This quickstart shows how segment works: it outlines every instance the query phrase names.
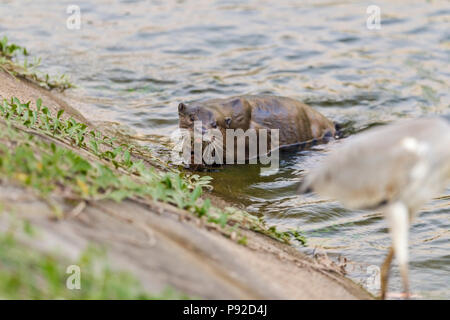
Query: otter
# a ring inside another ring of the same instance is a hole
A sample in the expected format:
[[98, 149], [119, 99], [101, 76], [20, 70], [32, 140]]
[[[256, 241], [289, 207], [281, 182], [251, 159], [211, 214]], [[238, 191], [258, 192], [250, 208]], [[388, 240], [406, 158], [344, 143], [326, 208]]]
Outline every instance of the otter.
[[[334, 137], [336, 133], [335, 124], [323, 115], [309, 106], [291, 98], [278, 96], [264, 95], [245, 95], [222, 99], [214, 99], [188, 104], [182, 103], [178, 104], [179, 128], [193, 130], [195, 121], [201, 121], [201, 129], [203, 133], [213, 129], [219, 129], [225, 139], [225, 129], [243, 130], [254, 129], [258, 132], [262, 129], [267, 129], [270, 137], [270, 129], [279, 129], [279, 148], [298, 145], [305, 147], [325, 142]], [[225, 152], [226, 143], [224, 141], [223, 146]]]

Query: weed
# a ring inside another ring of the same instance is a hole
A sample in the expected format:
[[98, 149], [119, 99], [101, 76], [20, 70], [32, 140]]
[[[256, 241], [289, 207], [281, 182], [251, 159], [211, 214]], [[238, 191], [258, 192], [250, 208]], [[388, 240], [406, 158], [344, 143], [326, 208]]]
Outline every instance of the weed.
[[247, 239], [244, 235], [244, 237], [242, 237], [237, 241], [239, 245], [240, 244], [246, 246], [247, 244]]
[[24, 48], [15, 44], [10, 44], [8, 43], [8, 39], [5, 35], [0, 41], [0, 55], [7, 58], [11, 58], [17, 54], [19, 52], [26, 56], [28, 55], [26, 48]]
[[[47, 254], [31, 249], [16, 239], [14, 229], [6, 232], [0, 232], [0, 278], [0, 299], [189, 299], [189, 297], [172, 289], [168, 288], [161, 293], [156, 295], [150, 294], [143, 289], [137, 279], [127, 272], [114, 270], [108, 266], [106, 254], [104, 250], [91, 246], [86, 249], [76, 261], [70, 261], [53, 254]], [[80, 280], [81, 288], [71, 290], [66, 287], [66, 282], [70, 274], [66, 273], [68, 265], [78, 265], [81, 271]], [[29, 223], [24, 222], [23, 228], [28, 238], [34, 233]]]
[[293, 238], [301, 244], [301, 245], [306, 246], [307, 244], [307, 238], [303, 235], [302, 235], [300, 231], [296, 230], [287, 230], [289, 231], [284, 231], [283, 233]]
[[[56, 114], [52, 114], [47, 107], [42, 105], [42, 99], [36, 100], [36, 109], [30, 108], [30, 102], [23, 103], [14, 97], [9, 100], [4, 100], [0, 105], [0, 115], [5, 121], [1, 126], [6, 126], [8, 130], [2, 130], [3, 143], [0, 147], [0, 174], [36, 190], [43, 198], [52, 191], [72, 199], [89, 200], [112, 199], [119, 202], [125, 199], [154, 200], [168, 203], [189, 211], [207, 222], [217, 224], [225, 235], [230, 236], [233, 231], [232, 227], [238, 225], [268, 235], [273, 238], [288, 243], [292, 237], [305, 244], [304, 237], [293, 231], [289, 233], [278, 232], [274, 227], [268, 229], [263, 220], [251, 215], [244, 211], [233, 208], [220, 209], [212, 206], [209, 199], [202, 199], [203, 189], [211, 189], [210, 183], [211, 177], [174, 171], [160, 171], [148, 166], [133, 156], [135, 152], [144, 153], [141, 147], [125, 143], [117, 144], [113, 138], [107, 137], [70, 117], [64, 119], [64, 111], [60, 110]], [[49, 139], [40, 139], [42, 134]], [[70, 149], [70, 144], [75, 150]], [[149, 159], [151, 154], [147, 152]]]
[[[133, 147], [125, 144], [114, 146], [113, 141], [96, 131], [88, 130], [87, 125], [78, 122], [72, 118], [64, 119], [62, 110], [53, 116], [47, 107], [43, 106], [40, 98], [36, 102], [36, 110], [30, 108], [30, 103], [22, 103], [14, 96], [10, 101], [4, 100], [0, 107], [0, 114], [8, 123], [25, 129], [32, 129], [25, 132], [18, 130], [5, 130], [6, 140], [16, 140], [14, 145], [10, 147], [6, 141], [0, 147], [0, 172], [5, 176], [32, 188], [44, 196], [51, 192], [58, 192], [64, 195], [86, 200], [112, 199], [118, 201], [128, 198], [148, 198], [170, 203], [182, 209], [187, 209], [201, 216], [206, 215], [210, 206], [209, 200], [204, 201], [200, 198], [203, 189], [209, 187], [210, 178], [194, 175], [183, 178], [180, 173], [159, 171], [145, 165], [142, 160], [134, 161], [131, 156]], [[84, 156], [56, 142], [64, 142], [89, 152], [88, 156]], [[35, 138], [34, 133], [43, 133], [57, 140], [51, 142]]]
[[[66, 75], [62, 75], [58, 77], [52, 77], [48, 74], [43, 74], [37, 71], [38, 68], [41, 62], [41, 59], [35, 58], [33, 62], [29, 62], [27, 58], [26, 58], [29, 54], [28, 50], [25, 48], [13, 43], [9, 43], [8, 39], [5, 35], [0, 41], [0, 68], [12, 75], [25, 78], [47, 89], [56, 89], [63, 91], [66, 89], [74, 87]], [[20, 63], [18, 57], [22, 57], [24, 62]]]

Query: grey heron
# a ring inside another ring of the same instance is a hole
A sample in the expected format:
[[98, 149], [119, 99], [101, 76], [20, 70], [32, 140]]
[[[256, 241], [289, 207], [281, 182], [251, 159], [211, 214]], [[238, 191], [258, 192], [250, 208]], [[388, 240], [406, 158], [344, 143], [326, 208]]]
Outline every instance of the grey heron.
[[397, 260], [406, 297], [409, 297], [408, 262], [408, 245], [409, 227], [415, 214], [425, 203], [444, 189], [450, 183], [450, 117], [444, 118], [426, 118], [402, 121], [384, 126], [371, 129], [347, 139], [338, 146], [307, 174], [299, 190], [300, 192], [313, 191], [322, 196], [337, 200], [350, 209], [381, 209], [388, 222], [392, 243], [387, 256], [380, 269], [381, 283], [381, 298], [385, 299], [390, 267], [394, 254]]

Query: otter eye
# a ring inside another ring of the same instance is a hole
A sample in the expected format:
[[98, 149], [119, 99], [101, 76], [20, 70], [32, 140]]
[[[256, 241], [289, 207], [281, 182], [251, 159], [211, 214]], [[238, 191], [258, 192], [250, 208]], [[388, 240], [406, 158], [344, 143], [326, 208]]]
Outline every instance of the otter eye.
[[211, 123], [211, 127], [213, 128], [217, 128], [217, 124], [216, 121], [214, 121]]
[[225, 119], [225, 123], [227, 127], [229, 127], [231, 123], [231, 118], [230, 117], [226, 117]]
[[193, 123], [195, 120], [195, 116], [194, 115], [190, 115], [190, 119]]

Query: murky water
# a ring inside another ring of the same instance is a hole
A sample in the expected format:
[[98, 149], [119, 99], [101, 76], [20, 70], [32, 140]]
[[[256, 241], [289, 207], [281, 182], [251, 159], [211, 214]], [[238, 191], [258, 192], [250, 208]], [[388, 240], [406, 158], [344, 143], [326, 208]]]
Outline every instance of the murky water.
[[[67, 73], [80, 88], [68, 91], [69, 95], [89, 104], [94, 110], [82, 110], [90, 120], [113, 122], [135, 132], [134, 136], [144, 141], [167, 136], [177, 127], [176, 107], [179, 102], [241, 94], [268, 93], [293, 97], [309, 104], [337, 122], [347, 123], [355, 132], [376, 123], [394, 120], [398, 118], [450, 112], [450, 6], [448, 1], [376, 1], [381, 9], [381, 30], [368, 30], [366, 26], [366, 7], [372, 3], [361, 1], [208, 1], [163, 1], [103, 0], [97, 1], [3, 0], [0, 5], [0, 33], [25, 46], [35, 55], [42, 57], [44, 70], [54, 74]], [[379, 212], [351, 212], [334, 203], [295, 196], [300, 173], [323, 154], [321, 148], [283, 156], [280, 172], [262, 177], [257, 166], [232, 166], [214, 174], [216, 192], [256, 214], [264, 216], [268, 223], [283, 228], [298, 228], [308, 237], [309, 247], [300, 249], [310, 253], [315, 247], [332, 256], [342, 255], [348, 258], [350, 276], [364, 283], [370, 275], [370, 266], [381, 264], [390, 242], [386, 224]], [[413, 291], [425, 298], [450, 298], [450, 189], [445, 195], [429, 204], [419, 216], [411, 230], [411, 283]], [[80, 31], [66, 29], [66, 8], [70, 3], [81, 7], [82, 23]], [[390, 291], [401, 291], [397, 270], [394, 266]]]

